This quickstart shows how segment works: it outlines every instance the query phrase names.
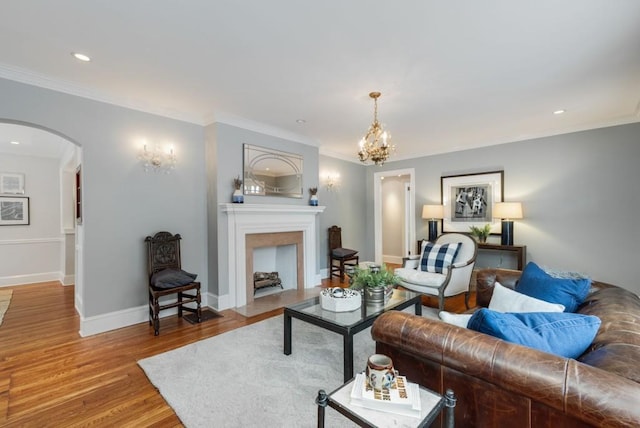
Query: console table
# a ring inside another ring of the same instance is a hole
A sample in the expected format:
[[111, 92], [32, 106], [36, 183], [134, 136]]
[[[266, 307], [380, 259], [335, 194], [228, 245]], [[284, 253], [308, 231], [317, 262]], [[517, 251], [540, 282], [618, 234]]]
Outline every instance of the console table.
[[478, 250], [500, 251], [503, 252], [511, 252], [515, 254], [517, 263], [517, 270], [523, 270], [524, 266], [526, 262], [526, 246], [522, 245], [506, 245], [496, 244], [482, 243], [478, 243]]
[[[517, 264], [517, 270], [523, 270], [526, 263], [526, 245], [507, 245], [484, 243], [478, 243], [478, 251], [484, 250], [500, 252], [506, 252], [513, 253], [515, 256]], [[422, 240], [417, 240], [417, 252], [416, 254], [420, 255]]]

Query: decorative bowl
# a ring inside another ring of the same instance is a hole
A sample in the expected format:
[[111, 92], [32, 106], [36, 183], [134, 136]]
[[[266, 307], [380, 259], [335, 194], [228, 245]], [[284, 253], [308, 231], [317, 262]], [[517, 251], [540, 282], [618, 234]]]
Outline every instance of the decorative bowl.
[[356, 290], [346, 289], [338, 287], [328, 288], [321, 291], [320, 296], [320, 301], [322, 309], [334, 312], [344, 312], [353, 311], [361, 307], [362, 300], [360, 292]]

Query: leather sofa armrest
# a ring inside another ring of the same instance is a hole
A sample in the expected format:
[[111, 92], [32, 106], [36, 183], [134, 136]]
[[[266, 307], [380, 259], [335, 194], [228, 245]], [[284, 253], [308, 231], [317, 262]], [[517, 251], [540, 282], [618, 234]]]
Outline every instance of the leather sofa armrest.
[[522, 272], [517, 270], [503, 269], [481, 269], [477, 271], [476, 278], [476, 302], [477, 306], [488, 307], [491, 299], [495, 282], [498, 282], [507, 288], [514, 289]]
[[373, 339], [416, 359], [434, 362], [494, 385], [502, 389], [544, 404], [572, 417], [597, 426], [636, 426], [640, 420], [640, 408], [637, 404], [637, 398], [640, 388], [637, 383], [617, 375], [579, 362], [508, 342], [483, 334], [442, 322], [399, 311], [389, 311], [379, 316], [373, 325], [371, 332]]

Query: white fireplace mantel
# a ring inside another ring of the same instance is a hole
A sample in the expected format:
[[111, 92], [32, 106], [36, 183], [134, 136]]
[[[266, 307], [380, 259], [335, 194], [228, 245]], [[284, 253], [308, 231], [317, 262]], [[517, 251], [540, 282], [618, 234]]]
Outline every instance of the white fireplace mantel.
[[[246, 235], [251, 234], [301, 231], [303, 235], [304, 259], [304, 288], [310, 288], [319, 285], [320, 281], [317, 269], [317, 215], [324, 211], [325, 206], [285, 205], [263, 204], [243, 204], [223, 203], [219, 204], [221, 212], [226, 214], [228, 283], [229, 291], [226, 301], [230, 307], [238, 307], [246, 305], [247, 301], [246, 278]], [[221, 247], [219, 251], [225, 251]]]

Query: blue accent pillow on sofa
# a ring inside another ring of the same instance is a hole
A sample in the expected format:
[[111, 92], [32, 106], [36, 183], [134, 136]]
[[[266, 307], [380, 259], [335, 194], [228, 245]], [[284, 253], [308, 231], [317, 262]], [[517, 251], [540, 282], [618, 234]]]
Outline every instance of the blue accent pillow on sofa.
[[580, 304], [584, 301], [589, 291], [592, 281], [588, 278], [558, 278], [550, 275], [533, 262], [529, 262], [526, 266], [515, 288], [517, 292], [542, 300], [552, 303], [561, 304], [565, 306], [565, 312], [575, 312]]
[[501, 313], [483, 308], [474, 313], [468, 323], [469, 329], [493, 336], [504, 340], [568, 358], [577, 358], [588, 348], [593, 341], [601, 323], [600, 319], [595, 316], [561, 312], [513, 313]]

